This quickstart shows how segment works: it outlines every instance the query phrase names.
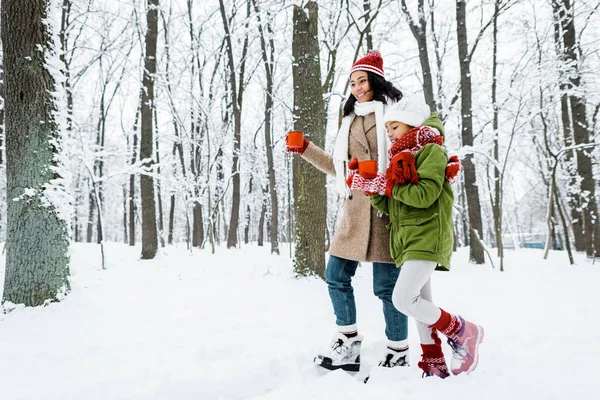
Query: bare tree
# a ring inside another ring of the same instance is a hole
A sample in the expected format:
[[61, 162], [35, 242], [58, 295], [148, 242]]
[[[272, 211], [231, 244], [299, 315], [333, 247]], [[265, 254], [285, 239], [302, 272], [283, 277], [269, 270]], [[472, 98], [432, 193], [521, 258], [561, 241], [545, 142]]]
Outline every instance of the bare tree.
[[[461, 83], [461, 105], [462, 145], [473, 147], [472, 100], [471, 75], [468, 48], [466, 21], [466, 7], [465, 0], [456, 0], [458, 48], [458, 54], [460, 67]], [[480, 242], [483, 232], [480, 202], [478, 188], [476, 181], [476, 169], [473, 160], [473, 154], [467, 154], [462, 162], [464, 174], [464, 183], [467, 190], [467, 197], [468, 218], [470, 226], [470, 261], [481, 265], [485, 262], [484, 253], [484, 248]]]
[[[563, 128], [565, 132], [565, 143], [567, 148], [571, 142], [578, 148], [575, 155], [576, 167], [574, 174], [580, 176], [572, 178], [572, 184], [578, 185], [573, 180], [580, 180], [579, 187], [573, 191], [574, 200], [571, 205], [573, 216], [573, 228], [575, 232], [575, 246], [578, 251], [585, 250], [588, 257], [600, 257], [600, 224], [596, 199], [596, 182], [593, 176], [591, 152], [583, 146], [591, 142], [587, 118], [585, 99], [581, 92], [580, 51], [576, 36], [574, 11], [570, 0], [563, 1], [551, 1], [554, 15], [555, 37], [560, 61], [563, 109]], [[574, 209], [581, 207], [582, 220]]]
[[159, 0], [148, 0], [147, 21], [147, 31], [145, 37], [145, 49], [142, 99], [141, 110], [141, 124], [140, 157], [144, 171], [140, 178], [140, 188], [142, 215], [142, 259], [154, 259], [158, 248], [153, 170], [153, 130], [154, 86], [156, 71], [156, 64], [158, 25], [158, 16]]
[[[237, 67], [234, 59], [232, 35], [230, 24], [226, 14], [224, 0], [219, 0], [220, 10], [222, 18], [222, 22], [225, 30], [226, 50], [228, 57], [227, 65], [231, 95], [234, 125], [234, 129], [232, 165], [232, 179], [233, 185], [232, 192], [232, 208], [227, 243], [227, 248], [235, 247], [238, 241], [237, 236], [237, 232], [239, 225], [239, 217], [241, 184], [240, 177], [239, 158], [241, 150], [241, 122], [243, 97], [245, 86], [244, 78], [246, 57], [248, 52], [249, 40], [247, 30], [244, 37], [241, 60]], [[250, 0], [247, 0], [247, 15], [250, 16], [251, 5]], [[239, 71], [239, 81], [236, 72]], [[246, 27], [249, 19], [247, 18]]]
[[[427, 15], [424, 6], [424, 0], [418, 0], [418, 16], [416, 22], [411, 15], [405, 0], [401, 0], [401, 4], [402, 10], [408, 22], [412, 34], [417, 42], [421, 67], [423, 78], [424, 97], [426, 102], [432, 111], [436, 111], [437, 109], [434, 95], [432, 75], [429, 58], [427, 39]], [[431, 12], [433, 15], [433, 8]]]
[[[260, 35], [261, 51], [262, 58], [265, 70], [266, 83], [265, 98], [265, 111], [264, 134], [265, 148], [267, 159], [267, 170], [269, 186], [271, 210], [271, 227], [270, 231], [271, 253], [279, 254], [278, 234], [279, 216], [279, 207], [278, 203], [273, 155], [272, 132], [274, 84], [273, 80], [274, 78], [275, 51], [274, 36], [271, 17], [267, 12], [267, 21], [261, 21], [257, 0], [253, 0], [255, 13], [258, 20], [258, 27]], [[261, 221], [264, 221], [264, 217], [261, 212]], [[269, 34], [265, 37], [264, 29]], [[259, 234], [262, 238], [262, 227]], [[262, 203], [264, 210], [265, 206], [264, 200]], [[263, 29], [264, 22], [265, 28]]]
[[[324, 146], [326, 129], [320, 70], [318, 32], [318, 4], [309, 0], [303, 8], [294, 5], [293, 12], [293, 22], [294, 30], [292, 42], [294, 101], [295, 118], [294, 123], [295, 129], [304, 130], [309, 140], [320, 147]], [[316, 274], [324, 279], [325, 259], [326, 206], [327, 200], [325, 175], [316, 171], [314, 167], [296, 157], [293, 166], [294, 196], [296, 223], [294, 271], [300, 275]]]
[[5, 93], [7, 168], [7, 190], [8, 202], [5, 281], [2, 301], [35, 306], [58, 300], [69, 291], [69, 222], [70, 212], [65, 212], [69, 204], [59, 204], [56, 197], [65, 194], [60, 160], [61, 148], [60, 113], [65, 110], [59, 109], [57, 91], [62, 80], [62, 72], [52, 67], [59, 59], [52, 38], [51, 25], [48, 21], [51, 3], [44, 0], [33, 0], [27, 2], [3, 1], [1, 5], [1, 29], [5, 74]]

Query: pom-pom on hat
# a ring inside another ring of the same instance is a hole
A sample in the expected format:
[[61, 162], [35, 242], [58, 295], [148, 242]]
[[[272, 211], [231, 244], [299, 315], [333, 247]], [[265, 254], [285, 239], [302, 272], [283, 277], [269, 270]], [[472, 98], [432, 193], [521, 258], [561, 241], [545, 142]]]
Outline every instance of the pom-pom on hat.
[[396, 107], [388, 109], [384, 116], [384, 123], [391, 121], [398, 121], [413, 127], [421, 126], [430, 115], [430, 110], [427, 104], [417, 98], [405, 96], [401, 99]]
[[370, 50], [367, 55], [356, 61], [352, 67], [350, 71], [350, 75], [354, 72], [360, 70], [372, 72], [381, 76], [385, 78], [383, 67], [383, 59], [380, 52], [377, 50]]

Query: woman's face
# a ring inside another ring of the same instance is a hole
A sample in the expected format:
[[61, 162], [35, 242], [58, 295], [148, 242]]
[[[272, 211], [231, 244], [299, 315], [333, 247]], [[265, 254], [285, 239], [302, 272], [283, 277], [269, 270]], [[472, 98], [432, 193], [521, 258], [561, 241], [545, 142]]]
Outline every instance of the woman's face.
[[366, 71], [354, 71], [350, 76], [350, 83], [351, 91], [353, 95], [359, 103], [371, 101], [374, 97], [374, 93], [371, 89], [370, 84], [368, 79], [368, 75]]

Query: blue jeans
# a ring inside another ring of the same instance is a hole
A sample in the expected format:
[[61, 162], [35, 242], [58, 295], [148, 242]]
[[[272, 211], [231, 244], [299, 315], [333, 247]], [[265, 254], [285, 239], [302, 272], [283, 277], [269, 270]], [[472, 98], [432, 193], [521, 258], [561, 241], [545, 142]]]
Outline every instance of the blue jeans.
[[[358, 265], [357, 261], [349, 260], [330, 255], [325, 272], [326, 282], [336, 318], [336, 325], [341, 326], [356, 324], [356, 308], [352, 282], [352, 278], [355, 274]], [[399, 312], [392, 303], [392, 295], [400, 270], [394, 263], [373, 262], [373, 292], [383, 302], [383, 311], [386, 328], [385, 333], [389, 340], [396, 341], [407, 339], [408, 335], [408, 325], [407, 316]]]

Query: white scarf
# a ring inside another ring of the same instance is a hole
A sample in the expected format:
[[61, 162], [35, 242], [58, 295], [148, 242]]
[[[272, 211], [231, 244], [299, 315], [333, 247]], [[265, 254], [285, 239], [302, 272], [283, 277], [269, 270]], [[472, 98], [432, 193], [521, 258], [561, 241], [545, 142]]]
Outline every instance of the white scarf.
[[356, 102], [354, 106], [354, 112], [342, 119], [342, 123], [337, 135], [334, 147], [333, 155], [333, 159], [336, 176], [336, 188], [338, 192], [343, 195], [347, 194], [348, 189], [346, 185], [347, 171], [346, 165], [348, 162], [348, 149], [349, 131], [351, 123], [356, 115], [364, 116], [374, 112], [375, 116], [377, 138], [378, 160], [378, 168], [379, 172], [385, 174], [387, 166], [387, 155], [389, 144], [385, 128], [384, 119], [384, 115], [385, 105], [379, 101], [374, 100], [362, 103]]

